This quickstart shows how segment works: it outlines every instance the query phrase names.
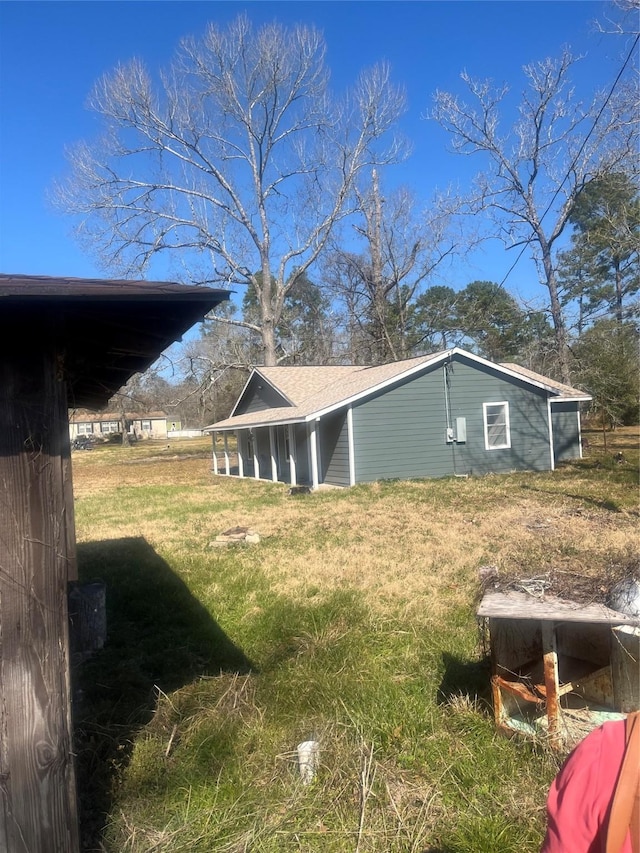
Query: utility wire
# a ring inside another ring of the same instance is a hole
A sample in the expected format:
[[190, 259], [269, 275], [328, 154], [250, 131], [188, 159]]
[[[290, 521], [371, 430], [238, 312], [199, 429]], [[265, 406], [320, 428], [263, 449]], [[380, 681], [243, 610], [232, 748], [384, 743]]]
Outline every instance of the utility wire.
[[[614, 92], [617, 85], [633, 55], [640, 39], [640, 34], [638, 34], [622, 66], [593, 122], [592, 126], [583, 141], [580, 147], [568, 169], [563, 179], [558, 186], [547, 207], [540, 218], [541, 223], [549, 212], [565, 182], [566, 182], [585, 147]], [[529, 244], [535, 239], [531, 236], [525, 242], [515, 260], [500, 283], [501, 288], [503, 286], [521, 258]]]

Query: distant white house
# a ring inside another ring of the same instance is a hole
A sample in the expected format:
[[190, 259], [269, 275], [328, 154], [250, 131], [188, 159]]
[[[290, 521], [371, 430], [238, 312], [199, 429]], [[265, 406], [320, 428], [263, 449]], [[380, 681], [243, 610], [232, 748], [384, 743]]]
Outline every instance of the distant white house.
[[167, 417], [166, 413], [159, 411], [142, 414], [138, 413], [126, 413], [124, 417], [124, 426], [122, 413], [105, 412], [99, 413], [82, 410], [75, 410], [70, 414], [69, 423], [69, 432], [71, 441], [80, 436], [92, 436], [100, 438], [106, 438], [113, 433], [122, 433], [125, 427], [130, 436], [140, 439], [166, 439], [169, 431], [180, 430], [181, 424], [179, 420]]

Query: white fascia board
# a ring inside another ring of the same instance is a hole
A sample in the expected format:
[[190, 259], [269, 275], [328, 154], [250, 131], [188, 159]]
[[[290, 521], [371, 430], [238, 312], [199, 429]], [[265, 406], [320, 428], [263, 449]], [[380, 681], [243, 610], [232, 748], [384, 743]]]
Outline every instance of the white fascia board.
[[[368, 388], [348, 398], [344, 399], [325, 408], [308, 414], [305, 419], [307, 422], [326, 415], [336, 410], [353, 404], [364, 398], [396, 383], [402, 381], [423, 370], [431, 368], [451, 359], [457, 355], [476, 362], [484, 367], [492, 369], [526, 384], [536, 387], [556, 396], [560, 393], [557, 389], [527, 377], [484, 358], [458, 347], [454, 347], [434, 355], [432, 360], [425, 361], [393, 377]], [[561, 398], [566, 401], [570, 398]]]
[[253, 368], [242, 390], [237, 399], [233, 409], [231, 413], [230, 412], [230, 417], [234, 415], [235, 411], [241, 400], [247, 388], [253, 377], [256, 372], [256, 368]]
[[344, 407], [349, 406], [370, 395], [376, 393], [425, 369], [433, 367], [446, 360], [454, 350], [448, 350], [434, 356], [433, 360], [423, 362], [403, 372], [381, 382], [376, 385], [367, 388], [347, 398], [345, 398], [320, 410], [313, 412], [305, 416], [304, 420], [308, 422], [322, 417]]
[[510, 369], [477, 355], [457, 347], [450, 352], [461, 355], [486, 367], [491, 368], [505, 375], [548, 392], [556, 396], [560, 393], [558, 389], [513, 370]]
[[591, 395], [584, 394], [584, 396], [564, 397], [560, 397], [552, 398], [550, 402], [553, 406], [554, 403], [575, 402], [587, 402], [593, 399]]
[[240, 430], [244, 430], [271, 427], [281, 426], [300, 423], [305, 423], [307, 419], [300, 417], [295, 418], [281, 419], [270, 421], [259, 421], [243, 424], [230, 424], [226, 426], [221, 426], [214, 424], [202, 429], [202, 432], [232, 432]]
[[256, 374], [267, 384], [272, 388], [291, 405], [294, 403], [272, 382], [264, 376], [264, 375], [259, 369], [254, 367], [251, 372], [237, 400], [229, 417], [233, 417], [239, 404], [243, 397], [251, 381]]

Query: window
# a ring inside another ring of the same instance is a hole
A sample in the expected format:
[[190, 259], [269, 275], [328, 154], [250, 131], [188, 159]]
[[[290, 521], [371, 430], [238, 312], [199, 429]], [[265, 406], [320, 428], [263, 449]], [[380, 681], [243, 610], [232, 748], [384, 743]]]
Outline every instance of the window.
[[141, 423], [141, 429], [144, 431], [150, 432], [151, 430], [151, 421], [149, 420], [142, 420]]
[[483, 409], [485, 444], [485, 449], [489, 450], [507, 448], [511, 447], [510, 438], [509, 405], [506, 401], [497, 403], [483, 403]]
[[119, 421], [103, 421], [100, 426], [102, 433], [115, 433], [120, 431], [120, 425]]
[[79, 423], [77, 429], [78, 435], [89, 435], [93, 434], [92, 423]]

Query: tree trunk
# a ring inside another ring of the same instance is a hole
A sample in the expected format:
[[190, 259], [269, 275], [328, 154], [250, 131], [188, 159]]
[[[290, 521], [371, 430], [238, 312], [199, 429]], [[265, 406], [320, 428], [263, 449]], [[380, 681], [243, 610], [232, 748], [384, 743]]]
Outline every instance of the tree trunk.
[[570, 384], [569, 354], [566, 331], [562, 309], [559, 297], [556, 276], [551, 257], [551, 250], [544, 239], [540, 241], [543, 257], [543, 262], [546, 278], [546, 284], [549, 292], [551, 313], [554, 331], [554, 338], [557, 363], [561, 381], [566, 384]]
[[622, 275], [620, 267], [620, 261], [615, 259], [614, 269], [615, 273], [615, 317], [616, 321], [620, 326], [623, 322], [623, 298]]
[[277, 366], [276, 342], [276, 328], [277, 320], [274, 309], [277, 295], [277, 285], [272, 279], [268, 258], [263, 257], [262, 264], [262, 279], [260, 287], [256, 286], [259, 299], [262, 346], [263, 352], [263, 365], [268, 366]]

